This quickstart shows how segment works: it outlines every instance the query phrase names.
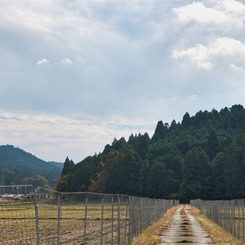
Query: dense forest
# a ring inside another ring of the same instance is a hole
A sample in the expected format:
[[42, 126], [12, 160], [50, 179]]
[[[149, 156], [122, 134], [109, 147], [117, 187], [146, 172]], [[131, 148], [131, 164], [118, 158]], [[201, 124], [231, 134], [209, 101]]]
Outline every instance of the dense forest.
[[122, 193], [139, 196], [145, 196], [157, 198], [178, 198], [184, 201], [197, 198], [206, 199], [222, 199], [245, 198], [245, 110], [242, 105], [235, 105], [230, 108], [225, 108], [218, 111], [214, 109], [210, 112], [206, 111], [198, 111], [195, 116], [191, 116], [187, 112], [183, 117], [182, 122], [177, 123], [174, 119], [170, 124], [159, 121], [151, 139], [148, 134], [131, 135], [127, 141], [123, 138], [114, 140], [111, 144], [106, 145], [102, 153], [87, 157], [76, 165], [67, 158], [59, 181], [56, 186], [57, 191], [86, 191], [108, 193]]

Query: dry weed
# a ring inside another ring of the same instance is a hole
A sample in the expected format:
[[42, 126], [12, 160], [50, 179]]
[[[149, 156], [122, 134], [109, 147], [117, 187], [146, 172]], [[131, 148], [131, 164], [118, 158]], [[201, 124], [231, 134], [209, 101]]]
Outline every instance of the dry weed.
[[211, 237], [217, 245], [230, 245], [245, 244], [243, 243], [242, 243], [232, 235], [231, 234], [227, 232], [218, 225], [203, 215], [201, 213], [197, 208], [190, 206], [189, 207], [190, 213], [195, 217], [196, 217], [199, 222], [204, 226], [209, 233]]
[[176, 212], [176, 211], [178, 208], [178, 206], [175, 206], [168, 210], [166, 214], [160, 220], [149, 227], [138, 237], [134, 238], [132, 245], [154, 245], [159, 243], [160, 241], [159, 237], [159, 233], [162, 229], [163, 230], [167, 229], [169, 222], [172, 218]]

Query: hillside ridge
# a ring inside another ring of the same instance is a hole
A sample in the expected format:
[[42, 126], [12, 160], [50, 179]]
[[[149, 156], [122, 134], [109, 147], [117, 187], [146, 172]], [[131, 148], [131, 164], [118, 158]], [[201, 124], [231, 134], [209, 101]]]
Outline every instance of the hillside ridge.
[[0, 179], [0, 184], [21, 184], [23, 181], [23, 179], [31, 177], [35, 175], [39, 175], [43, 177], [48, 180], [49, 185], [54, 186], [59, 178], [62, 170], [63, 165], [61, 163], [47, 162], [38, 158], [34, 155], [19, 148], [12, 145], [2, 145], [0, 148], [0, 174], [1, 172]]
[[174, 119], [170, 125], [161, 121], [158, 122], [152, 138], [147, 134], [130, 135], [128, 141], [123, 137], [119, 140], [115, 138], [112, 144], [107, 144], [102, 152], [93, 156], [89, 156], [74, 166], [70, 165], [65, 168], [70, 170], [63, 175], [60, 179], [56, 186], [56, 190], [63, 191], [90, 191], [106, 193], [123, 193], [131, 195], [146, 196], [157, 198], [179, 198], [184, 201], [197, 198], [208, 199], [216, 199], [245, 198], [245, 110], [242, 105], [234, 105], [230, 108], [225, 107], [218, 112], [215, 108], [211, 112], [205, 111], [200, 111], [191, 117], [188, 112], [183, 116], [182, 123], [177, 123]]

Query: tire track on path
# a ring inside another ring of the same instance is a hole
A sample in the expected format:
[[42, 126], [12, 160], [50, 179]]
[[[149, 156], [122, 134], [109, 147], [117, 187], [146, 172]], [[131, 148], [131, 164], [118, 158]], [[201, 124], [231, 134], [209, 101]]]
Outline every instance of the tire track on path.
[[176, 211], [176, 212], [172, 219], [171, 220], [167, 229], [160, 230], [159, 234], [160, 234], [159, 238], [161, 239], [161, 243], [158, 245], [163, 244], [172, 244], [170, 245], [179, 244], [200, 244], [204, 245], [209, 244], [215, 244], [209, 234], [196, 218], [192, 215], [191, 215], [187, 206], [183, 205]]

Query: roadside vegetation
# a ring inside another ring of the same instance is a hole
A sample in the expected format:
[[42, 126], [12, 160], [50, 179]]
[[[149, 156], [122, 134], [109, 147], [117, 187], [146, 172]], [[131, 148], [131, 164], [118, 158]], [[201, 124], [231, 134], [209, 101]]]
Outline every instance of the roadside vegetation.
[[197, 218], [197, 219], [205, 228], [209, 233], [211, 237], [217, 245], [223, 245], [228, 244], [230, 245], [245, 244], [241, 242], [231, 234], [227, 232], [218, 225], [203, 215], [201, 213], [197, 208], [190, 206], [189, 205], [189, 209], [192, 215]]
[[160, 232], [166, 230], [168, 226], [170, 220], [171, 220], [179, 206], [175, 206], [170, 209], [167, 212], [160, 220], [149, 227], [138, 237], [134, 238], [132, 245], [150, 245], [159, 244], [160, 241], [159, 236]]
[[[241, 242], [232, 235], [213, 222], [203, 215], [201, 213], [198, 209], [189, 205], [189, 210], [192, 215], [203, 225], [214, 241], [216, 245], [243, 245], [245, 244]], [[133, 245], [155, 245], [160, 244], [161, 240], [159, 239], [159, 235], [160, 235], [162, 231], [166, 230], [170, 221], [174, 215], [179, 206], [178, 207], [174, 207], [168, 210], [168, 212], [164, 215], [165, 216], [156, 223], [146, 229], [140, 236], [135, 238], [132, 244]]]

